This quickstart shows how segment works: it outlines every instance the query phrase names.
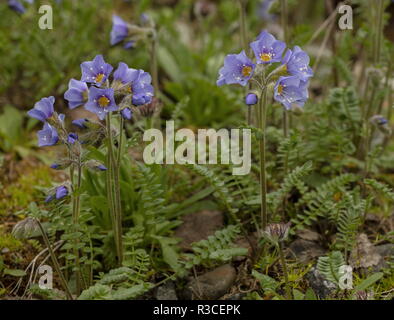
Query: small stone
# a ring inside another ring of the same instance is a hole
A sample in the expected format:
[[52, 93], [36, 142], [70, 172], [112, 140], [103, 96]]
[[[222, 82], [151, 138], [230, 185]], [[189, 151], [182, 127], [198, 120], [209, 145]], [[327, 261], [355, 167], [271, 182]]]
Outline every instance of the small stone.
[[337, 289], [337, 286], [333, 283], [325, 279], [323, 275], [318, 271], [316, 267], [312, 267], [312, 269], [307, 273], [306, 277], [308, 281], [310, 286], [315, 293], [320, 299], [324, 299], [332, 293]]
[[308, 229], [304, 229], [302, 230], [298, 230], [296, 233], [296, 235], [300, 238], [308, 241], [312, 241], [317, 242], [320, 240], [320, 236], [318, 233]]
[[174, 283], [171, 281], [169, 281], [157, 288], [156, 297], [157, 300], [178, 300], [176, 293]]
[[386, 244], [380, 245], [379, 246], [375, 246], [375, 248], [376, 252], [380, 254], [383, 257], [389, 257], [394, 256], [394, 244], [390, 243]]
[[233, 284], [236, 278], [236, 272], [235, 268], [228, 264], [226, 264], [200, 276], [190, 281], [187, 287], [192, 292], [192, 297], [199, 299], [207, 299], [214, 300], [224, 296]]
[[297, 259], [300, 263], [306, 264], [312, 261], [318, 257], [325, 255], [325, 250], [321, 246], [314, 242], [301, 239], [297, 239], [291, 243], [289, 247], [287, 257]]
[[355, 268], [367, 269], [372, 267], [375, 272], [380, 270], [385, 266], [385, 262], [381, 256], [373, 245], [369, 240], [366, 234], [360, 233], [357, 238], [356, 244], [351, 253], [349, 261], [351, 266]]
[[205, 210], [203, 211], [197, 212], [187, 215], [182, 218], [183, 223], [175, 232], [175, 237], [181, 238], [181, 241], [179, 245], [183, 250], [187, 251], [191, 250], [191, 244], [207, 238], [209, 236], [214, 234], [215, 232], [223, 227], [224, 220], [223, 213], [218, 211], [211, 211]]

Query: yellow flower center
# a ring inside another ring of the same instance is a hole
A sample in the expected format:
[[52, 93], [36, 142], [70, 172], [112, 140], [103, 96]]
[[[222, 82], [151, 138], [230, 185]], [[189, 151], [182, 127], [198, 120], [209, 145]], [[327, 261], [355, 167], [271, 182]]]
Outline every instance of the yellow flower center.
[[284, 87], [283, 85], [279, 85], [278, 88], [278, 93], [281, 94], [282, 94]]
[[128, 93], [131, 94], [133, 93], [131, 85], [129, 85], [126, 90], [127, 90]]
[[96, 83], [99, 83], [103, 81], [104, 75], [105, 74], [101, 73], [97, 75], [95, 79]]
[[260, 59], [265, 62], [271, 61], [272, 57], [273, 56], [269, 53], [264, 53], [260, 54]]
[[245, 77], [251, 76], [250, 75], [252, 71], [252, 67], [248, 66], [244, 66], [242, 69], [242, 75]]
[[99, 98], [98, 101], [99, 106], [103, 108], [107, 107], [110, 103], [110, 101], [107, 97], [103, 96]]

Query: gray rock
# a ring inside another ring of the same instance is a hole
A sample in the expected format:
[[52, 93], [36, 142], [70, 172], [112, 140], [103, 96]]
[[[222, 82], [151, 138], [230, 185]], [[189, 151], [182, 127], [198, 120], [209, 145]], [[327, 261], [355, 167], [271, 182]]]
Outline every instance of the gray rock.
[[357, 238], [356, 244], [351, 253], [349, 261], [351, 266], [354, 268], [364, 270], [364, 271], [370, 268], [375, 272], [377, 272], [384, 268], [386, 264], [382, 256], [378, 253], [377, 249], [373, 245], [368, 238], [366, 234], [360, 233]]
[[187, 288], [191, 293], [193, 298], [198, 299], [217, 299], [225, 295], [230, 288], [233, 284], [236, 278], [236, 272], [235, 268], [228, 264], [226, 264], [200, 276], [192, 280], [188, 283]]
[[164, 283], [164, 284], [157, 288], [156, 295], [156, 299], [159, 300], [178, 300], [178, 298], [175, 290], [175, 286], [173, 282], [172, 281], [168, 281]]
[[214, 232], [222, 228], [223, 224], [224, 217], [222, 212], [216, 211], [211, 211], [206, 210], [198, 212], [186, 215], [182, 219], [183, 223], [175, 232], [175, 237], [181, 238], [181, 241], [179, 245], [183, 250], [187, 251], [191, 249], [191, 244], [207, 238], [209, 236], [214, 234]]
[[310, 286], [315, 293], [319, 298], [324, 299], [329, 295], [337, 289], [335, 288], [337, 288], [335, 284], [325, 279], [323, 275], [322, 276], [315, 266], [308, 273], [306, 276]]
[[380, 246], [375, 246], [375, 250], [383, 257], [389, 257], [394, 256], [394, 244], [388, 243], [389, 244], [378, 245]]
[[325, 250], [321, 246], [314, 242], [302, 239], [297, 239], [291, 243], [289, 247], [287, 257], [290, 258], [294, 258], [300, 262], [306, 264], [312, 261], [316, 258], [321, 256], [325, 254]]

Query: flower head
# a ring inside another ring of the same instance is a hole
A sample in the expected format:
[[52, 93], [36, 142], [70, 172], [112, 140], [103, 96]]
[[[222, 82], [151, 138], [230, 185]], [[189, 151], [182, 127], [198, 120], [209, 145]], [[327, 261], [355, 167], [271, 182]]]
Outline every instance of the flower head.
[[290, 222], [286, 224], [284, 223], [275, 223], [269, 224], [266, 228], [263, 233], [263, 236], [273, 243], [277, 243], [286, 240], [286, 239], [288, 235], [291, 223]]
[[107, 169], [107, 167], [105, 166], [100, 162], [96, 160], [90, 160], [86, 162], [86, 166], [90, 169], [96, 171], [106, 171]]
[[125, 108], [121, 110], [121, 114], [124, 119], [129, 120], [132, 118], [132, 112], [130, 108]]
[[88, 99], [88, 87], [86, 83], [82, 81], [71, 79], [69, 83], [69, 89], [65, 92], [64, 97], [68, 102], [69, 104], [69, 109], [73, 109], [86, 103]]
[[113, 67], [105, 62], [102, 55], [98, 55], [91, 61], [84, 62], [81, 64], [82, 76], [81, 81], [98, 85], [100, 85], [107, 80], [109, 76], [113, 69]]
[[249, 93], [246, 97], [245, 99], [245, 103], [249, 106], [254, 105], [256, 105], [258, 101], [258, 98], [256, 94], [254, 93]]
[[226, 84], [239, 84], [245, 87], [249, 79], [253, 76], [255, 65], [246, 55], [244, 50], [239, 54], [233, 54], [227, 55], [224, 62], [224, 66], [219, 70], [219, 78], [217, 81], [217, 85], [220, 86]]
[[298, 77], [294, 76], [290, 76], [286, 77], [280, 77], [274, 88], [274, 99], [278, 102], [282, 104], [287, 110], [291, 109], [293, 103], [300, 104], [304, 104], [308, 97], [307, 84], [301, 81]]
[[55, 145], [58, 141], [59, 139], [57, 130], [52, 126], [49, 123], [45, 122], [42, 130], [38, 131], [37, 136], [38, 134], [38, 145], [39, 147], [50, 146]]
[[112, 111], [116, 111], [118, 108], [115, 102], [114, 97], [114, 91], [112, 88], [106, 89], [100, 89], [95, 87], [91, 87], [89, 94], [89, 100], [84, 107], [89, 111], [95, 113], [102, 121], [108, 112]]
[[47, 119], [52, 117], [54, 113], [54, 105], [55, 99], [52, 95], [51, 97], [43, 98], [34, 105], [33, 109], [32, 109], [28, 111], [28, 115], [33, 118], [35, 118], [43, 122], [45, 122]]
[[256, 58], [257, 64], [267, 64], [281, 61], [283, 53], [287, 45], [283, 42], [275, 39], [275, 37], [269, 33], [264, 30], [258, 37], [256, 41], [252, 42], [250, 45], [254, 53]]
[[78, 135], [75, 133], [69, 133], [67, 140], [67, 142], [70, 144], [74, 144], [77, 140], [78, 142]]
[[25, 13], [26, 9], [25, 8], [21, 2], [17, 0], [8, 0], [8, 4], [9, 8], [13, 10], [18, 13], [22, 14]]
[[308, 54], [299, 47], [295, 46], [293, 50], [288, 50], [285, 55], [282, 61], [290, 75], [297, 76], [302, 80], [306, 81], [313, 76], [313, 72], [309, 65], [310, 61]]
[[150, 74], [140, 69], [140, 70], [129, 68], [126, 63], [121, 62], [118, 67], [114, 74], [114, 87], [119, 90], [126, 94], [132, 95], [132, 103], [137, 106], [152, 102], [151, 101], [153, 96], [154, 90], [151, 84], [152, 80]]
[[111, 41], [111, 45], [115, 45], [123, 41], [128, 35], [128, 26], [127, 22], [126, 22], [118, 16], [117, 15], [113, 15], [112, 20]]

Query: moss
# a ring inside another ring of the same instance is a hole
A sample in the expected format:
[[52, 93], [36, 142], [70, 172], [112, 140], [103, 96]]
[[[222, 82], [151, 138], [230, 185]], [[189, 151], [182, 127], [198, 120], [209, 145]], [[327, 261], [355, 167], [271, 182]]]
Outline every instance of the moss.
[[37, 199], [41, 194], [37, 187], [45, 187], [50, 185], [52, 178], [51, 173], [51, 169], [45, 166], [40, 166], [32, 170], [25, 175], [22, 175], [18, 180], [7, 187], [2, 191], [4, 195], [0, 201], [0, 214], [6, 214], [13, 210], [26, 207], [31, 202]]
[[16, 251], [22, 248], [23, 248], [23, 243], [19, 240], [15, 239], [11, 234], [7, 234], [2, 231], [2, 229], [0, 229], [0, 252], [4, 249], [6, 248], [11, 251]]

